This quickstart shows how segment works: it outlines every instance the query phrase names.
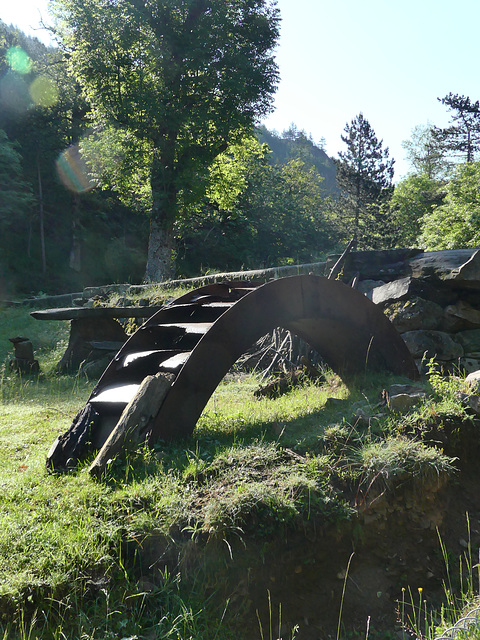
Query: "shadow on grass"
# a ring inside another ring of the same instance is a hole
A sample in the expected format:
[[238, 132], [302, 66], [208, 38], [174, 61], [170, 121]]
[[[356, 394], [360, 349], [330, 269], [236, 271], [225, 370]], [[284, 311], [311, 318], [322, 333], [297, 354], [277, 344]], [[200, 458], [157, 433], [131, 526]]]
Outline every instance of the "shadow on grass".
[[[242, 415], [226, 417], [219, 415], [209, 416], [207, 422], [200, 425], [194, 432], [191, 437], [173, 442], [158, 441], [152, 449], [146, 446], [124, 456], [117, 457], [109, 466], [101, 481], [113, 485], [141, 482], [149, 477], [174, 471], [181, 475], [185, 473], [194, 460], [208, 465], [216, 458], [233, 449], [247, 449], [257, 445], [266, 447], [274, 445], [280, 449], [292, 449], [300, 455], [307, 453], [314, 455], [323, 454], [325, 447], [324, 436], [326, 428], [335, 424], [346, 425], [347, 430], [354, 430], [353, 426], [344, 420], [343, 411], [337, 409], [335, 411], [319, 408], [294, 418], [277, 420], [260, 420], [255, 417], [246, 417]], [[350, 401], [346, 398], [343, 402], [345, 414], [349, 414], [348, 408]]]

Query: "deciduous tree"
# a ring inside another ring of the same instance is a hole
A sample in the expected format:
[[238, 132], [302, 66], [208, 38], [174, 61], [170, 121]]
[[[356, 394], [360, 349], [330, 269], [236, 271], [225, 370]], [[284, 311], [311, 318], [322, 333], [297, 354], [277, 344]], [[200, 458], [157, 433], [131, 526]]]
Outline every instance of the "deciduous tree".
[[294, 262], [313, 262], [323, 251], [332, 250], [336, 243], [332, 223], [328, 217], [322, 178], [315, 169], [297, 158], [283, 164], [271, 163], [269, 157], [271, 153], [266, 144], [262, 144], [252, 137], [230, 147], [215, 160], [210, 171], [210, 182], [205, 200], [178, 221], [180, 227], [179, 262], [184, 274], [189, 275], [205, 269], [224, 269], [256, 268]]
[[470, 162], [459, 165], [446, 188], [447, 192], [444, 205], [431, 209], [423, 218], [422, 233], [418, 241], [422, 247], [433, 250], [474, 247], [480, 246], [480, 162]]
[[402, 146], [406, 153], [406, 160], [410, 163], [411, 169], [413, 174], [423, 174], [428, 178], [434, 180], [441, 180], [447, 177], [452, 167], [446, 156], [445, 152], [437, 139], [433, 125], [417, 125], [412, 131], [410, 139], [402, 142]]
[[273, 0], [54, 0], [57, 12], [57, 28], [68, 56], [68, 63], [93, 108], [93, 120], [107, 126], [112, 125], [140, 142], [151, 188], [151, 223], [146, 280], [159, 282], [172, 274], [173, 224], [178, 217], [180, 197], [184, 203], [201, 197], [205, 172], [216, 156], [251, 129], [254, 122], [268, 112], [278, 76], [273, 50], [279, 34], [279, 13]]
[[394, 192], [388, 207], [388, 216], [391, 221], [392, 236], [390, 244], [400, 247], [414, 247], [419, 246], [419, 239], [424, 218], [428, 216], [438, 207], [443, 204], [446, 193], [446, 188], [444, 182], [432, 179], [427, 173], [420, 172], [409, 175], [395, 186]]

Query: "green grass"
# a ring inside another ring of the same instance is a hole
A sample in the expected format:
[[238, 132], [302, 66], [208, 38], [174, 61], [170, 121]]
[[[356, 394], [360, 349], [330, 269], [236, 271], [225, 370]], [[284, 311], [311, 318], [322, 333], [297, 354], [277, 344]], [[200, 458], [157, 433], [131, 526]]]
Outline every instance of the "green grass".
[[[0, 324], [0, 345], [12, 334], [31, 337], [44, 375], [30, 378], [10, 374], [4, 363], [0, 371], [0, 638], [80, 638], [87, 640], [110, 638], [167, 638], [205, 640], [234, 637], [227, 605], [205, 594], [204, 586], [197, 571], [178, 570], [188, 565], [193, 543], [196, 549], [218, 540], [227, 550], [234, 541], [269, 540], [286, 531], [307, 530], [318, 523], [336, 525], [349, 520], [354, 512], [351, 499], [360, 483], [379, 483], [382, 489], [394, 489], [400, 483], [422, 481], [453, 472], [453, 462], [438, 449], [407, 435], [414, 424], [441, 407], [459, 412], [451, 386], [434, 378], [430, 395], [406, 416], [391, 414], [380, 402], [382, 389], [396, 380], [387, 376], [372, 376], [359, 387], [348, 389], [331, 373], [326, 386], [301, 386], [275, 400], [253, 398], [258, 378], [237, 373], [227, 376], [209, 402], [191, 439], [141, 450], [113, 462], [98, 482], [87, 474], [89, 459], [65, 475], [50, 475], [45, 468], [46, 455], [56, 436], [65, 431], [92, 388], [83, 378], [54, 375], [54, 365], [65, 343], [65, 323], [44, 323], [30, 319], [25, 311], [6, 309]], [[153, 539], [167, 560], [151, 565], [144, 560]]]
[[455, 469], [454, 465], [439, 449], [428, 446], [423, 443], [401, 436], [389, 437], [383, 441], [368, 444], [361, 448], [359, 452], [360, 465], [368, 481], [380, 477], [386, 487], [390, 487], [405, 478], [418, 478], [427, 482], [444, 474], [451, 474]]
[[[73, 607], [83, 612], [82, 628], [86, 638], [108, 637], [94, 634], [117, 633], [138, 633], [160, 624], [146, 595], [140, 590], [142, 568], [136, 565], [135, 555], [150, 536], [179, 536], [181, 546], [186, 539], [204, 540], [274, 536], [279, 529], [296, 528], [319, 518], [333, 523], [350, 517], [352, 510], [346, 497], [338, 493], [338, 482], [345, 482], [345, 467], [352, 478], [368, 469], [373, 473], [404, 464], [403, 473], [426, 473], [449, 469], [448, 461], [438, 452], [390, 436], [389, 445], [383, 448], [368, 429], [353, 432], [349, 423], [331, 424], [338, 416], [338, 409], [324, 411], [325, 400], [334, 393], [347, 401], [348, 391], [333, 377], [330, 388], [302, 387], [277, 400], [252, 400], [255, 378], [224, 381], [209, 403], [192, 439], [151, 450], [145, 449], [113, 463], [100, 483], [92, 480], [83, 466], [66, 475], [48, 475], [44, 467], [46, 452], [58, 433], [64, 431], [88, 395], [87, 385], [76, 378], [16, 379], [12, 376], [3, 378], [3, 400], [0, 409], [0, 609], [4, 614], [4, 629], [13, 629], [11, 619], [23, 625], [37, 609], [37, 618], [32, 637], [42, 628], [52, 633], [63, 625], [73, 639], [80, 632], [78, 618], [69, 617]], [[188, 637], [210, 638], [221, 613], [199, 602], [199, 585], [187, 585], [167, 571], [156, 575], [154, 586], [157, 601], [166, 591], [178, 607], [162, 617], [166, 637], [184, 637], [174, 630], [179, 624]], [[129, 619], [130, 598], [141, 604], [139, 618]], [[49, 611], [46, 620], [38, 617], [38, 610]], [[109, 606], [116, 611], [104, 616]]]
[[[205, 626], [207, 638], [215, 624], [208, 623], [201, 603], [194, 611], [181, 594], [177, 576], [158, 572], [153, 591], [143, 592], [140, 585], [141, 573], [136, 572], [134, 558], [121, 558], [129, 544], [136, 545], [147, 533], [168, 527], [164, 516], [172, 509], [170, 524], [182, 513], [177, 500], [183, 492], [180, 473], [168, 473], [140, 484], [123, 472], [112, 481], [112, 486], [92, 481], [84, 468], [67, 475], [49, 475], [45, 469], [45, 455], [55, 437], [67, 427], [89, 391], [75, 379], [59, 379], [28, 384], [20, 380], [3, 382], [9, 389], [8, 399], [0, 405], [0, 627], [5, 638], [28, 637], [96, 638], [115, 637], [120, 631], [127, 636], [151, 627], [163, 637], [182, 637], [185, 630], [193, 637], [202, 637], [199, 629]], [[166, 606], [158, 608], [158, 601], [164, 599]]]
[[50, 372], [54, 364], [59, 360], [67, 345], [69, 332], [69, 323], [62, 321], [39, 321], [30, 316], [28, 307], [17, 308], [0, 308], [0, 368], [14, 356], [13, 344], [7, 339], [19, 336], [28, 337], [33, 345], [35, 357], [42, 361], [42, 371]]
[[138, 304], [141, 299], [148, 299], [152, 305], [161, 305], [165, 303], [169, 300], [177, 298], [200, 286], [199, 284], [192, 286], [185, 285], [165, 286], [157, 284], [152, 284], [138, 291], [131, 290], [131, 293], [124, 294], [116, 292], [110, 293], [108, 297], [108, 303], [112, 305], [117, 304], [119, 300], [126, 297], [134, 304]]

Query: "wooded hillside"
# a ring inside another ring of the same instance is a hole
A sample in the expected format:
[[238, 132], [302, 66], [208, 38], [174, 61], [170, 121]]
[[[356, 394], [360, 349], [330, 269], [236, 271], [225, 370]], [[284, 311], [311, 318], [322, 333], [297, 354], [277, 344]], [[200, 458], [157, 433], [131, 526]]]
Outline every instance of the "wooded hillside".
[[[0, 209], [0, 267], [2, 296], [35, 292], [72, 291], [87, 285], [111, 282], [141, 282], [144, 276], [149, 221], [145, 211], [149, 194], [134, 175], [129, 185], [118, 184], [113, 176], [100, 182], [89, 118], [89, 108], [74, 80], [67, 74], [63, 54], [0, 22], [1, 67], [0, 163], [2, 198]], [[302, 131], [291, 129], [283, 134], [273, 134], [262, 127], [256, 136], [232, 147], [212, 166], [205, 178], [209, 184], [202, 200], [194, 205], [186, 203], [175, 229], [177, 244], [177, 275], [195, 275], [212, 269], [245, 268], [317, 258], [331, 242], [331, 236], [323, 222], [326, 194], [334, 189], [334, 162]], [[111, 156], [118, 151], [118, 140], [112, 137], [108, 145]], [[268, 140], [276, 151], [271, 154], [263, 140]]]
[[[471, 247], [480, 245], [480, 200], [477, 137], [480, 130], [480, 106], [469, 98], [451, 94], [440, 100], [452, 113], [452, 126], [442, 129], [430, 125], [417, 127], [404, 145], [412, 172], [394, 185], [394, 161], [364, 115], [360, 113], [346, 125], [342, 139], [346, 148], [336, 160], [327, 156], [323, 139], [317, 142], [293, 124], [281, 133], [260, 126], [236, 139], [204, 169], [191, 167], [193, 188], [178, 189], [172, 245], [176, 277], [196, 276], [215, 271], [239, 270], [317, 261], [345, 246], [354, 237], [358, 250], [409, 247], [436, 249]], [[148, 145], [133, 139], [127, 130], [96, 119], [87, 92], [80, 87], [70, 67], [68, 43], [52, 49], [0, 21], [0, 299], [34, 293], [59, 293], [111, 282], [141, 283], [145, 277], [152, 208], [152, 190], [145, 161], [151, 155]]]

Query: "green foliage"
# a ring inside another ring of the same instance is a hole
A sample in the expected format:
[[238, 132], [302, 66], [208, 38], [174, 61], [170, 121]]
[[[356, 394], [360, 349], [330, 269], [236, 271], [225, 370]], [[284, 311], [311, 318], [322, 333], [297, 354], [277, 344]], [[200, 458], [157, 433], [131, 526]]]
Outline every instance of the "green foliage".
[[393, 191], [392, 183], [394, 172], [394, 160], [389, 158], [389, 150], [383, 147], [383, 142], [378, 140], [368, 120], [360, 113], [351, 123], [346, 125], [342, 140], [347, 146], [346, 151], [339, 152], [339, 158], [336, 162], [337, 168], [337, 183], [340, 190], [340, 195], [337, 206], [341, 221], [343, 234], [346, 239], [355, 238], [359, 248], [383, 248], [389, 233], [389, 223], [380, 206], [389, 201]]
[[95, 132], [83, 137], [80, 144], [82, 153], [89, 168], [89, 175], [96, 185], [106, 191], [111, 191], [117, 194], [122, 202], [133, 211], [143, 214], [151, 209], [151, 190], [149, 182], [149, 164], [151, 164], [151, 146], [145, 141], [134, 136], [131, 132], [116, 128], [107, 124], [96, 126]]
[[399, 247], [417, 247], [419, 243], [419, 237], [422, 230], [423, 221], [443, 203], [446, 189], [444, 184], [430, 177], [425, 173], [416, 173], [408, 176], [399, 183], [395, 185], [395, 189], [386, 213], [391, 221], [393, 230], [392, 245]]
[[[0, 299], [38, 292], [76, 291], [87, 285], [143, 280], [150, 222], [145, 214], [153, 207], [151, 177], [154, 145], [145, 132], [147, 121], [135, 128], [108, 118], [99, 107], [93, 112], [75, 79], [66, 72], [73, 54], [49, 48], [9, 27], [0, 25], [0, 103], [0, 124], [9, 138], [1, 150], [16, 153], [15, 162], [5, 155], [9, 172], [15, 171], [22, 189], [4, 193], [4, 213], [0, 241], [2, 281]], [[248, 135], [248, 126], [232, 131], [232, 144], [211, 163], [202, 154], [202, 135], [185, 125], [190, 133], [180, 136], [182, 145], [171, 167], [191, 158], [184, 174], [175, 174], [176, 216], [173, 232], [177, 239], [176, 255], [181, 275], [197, 275], [205, 271], [263, 267], [322, 259], [325, 253], [337, 245], [336, 220], [326, 194], [334, 190], [335, 167], [320, 145], [293, 125], [280, 136], [261, 127], [258, 137], [276, 150], [272, 153]], [[265, 13], [247, 17], [238, 28], [245, 37], [256, 33], [264, 44], [274, 36], [276, 13], [267, 2], [254, 4]], [[253, 56], [274, 84], [274, 69], [267, 51], [264, 57]], [[90, 4], [93, 21], [107, 18], [94, 3]], [[116, 46], [133, 34], [111, 34]], [[138, 29], [136, 9], [129, 6], [133, 16], [131, 28]], [[30, 194], [28, 211], [18, 199]], [[189, 107], [174, 112], [198, 116]], [[13, 64], [11, 49], [25, 65]], [[252, 108], [250, 115], [260, 116], [267, 100], [260, 110]], [[121, 69], [128, 69], [128, 60], [118, 60]], [[170, 26], [176, 34], [182, 25], [176, 22]], [[8, 95], [17, 97], [15, 104], [5, 102]], [[105, 54], [110, 61], [116, 55], [113, 49]], [[2, 183], [15, 185], [9, 174]], [[169, 101], [161, 92], [152, 97]], [[206, 165], [191, 164], [198, 157]], [[162, 102], [172, 117], [174, 109]], [[237, 18], [243, 21], [240, 2]], [[166, 132], [158, 122], [155, 131]], [[211, 18], [220, 18], [224, 7]], [[269, 25], [266, 36], [259, 31]], [[8, 92], [5, 83], [15, 83]], [[227, 143], [226, 137], [220, 146], [223, 151]], [[198, 104], [198, 112], [209, 106]], [[165, 72], [174, 73], [171, 66]]]
[[137, 139], [125, 153], [145, 143], [148, 151], [119, 166], [121, 173], [138, 162], [142, 173], [148, 156], [148, 180], [151, 191], [151, 229], [147, 270], [147, 280], [160, 281], [171, 273], [173, 226], [179, 215], [179, 202], [190, 203], [198, 201], [204, 190], [203, 177], [209, 165], [227, 146], [250, 131], [255, 120], [268, 112], [278, 77], [272, 51], [278, 36], [278, 9], [267, 0], [215, 0], [207, 3], [202, 0], [170, 1], [141, 4], [126, 0], [113, 4], [105, 0], [56, 0], [57, 26], [68, 54], [68, 67], [81, 84], [86, 97], [93, 107], [92, 115], [97, 123], [111, 125], [123, 131], [122, 140]]
[[[49, 49], [36, 40], [0, 22], [0, 127], [8, 135], [8, 145], [2, 135], [1, 156], [9, 174], [3, 174], [0, 223], [0, 299], [35, 292], [76, 291], [84, 286], [133, 278], [140, 280], [144, 272], [145, 257], [138, 258], [138, 251], [146, 242], [147, 223], [122, 205], [112, 191], [87, 193], [91, 186], [79, 149], [78, 143], [89, 124], [86, 118], [87, 106], [75, 82], [67, 76], [64, 60], [57, 49]], [[73, 191], [69, 190], [61, 180], [67, 178], [66, 182]], [[21, 194], [17, 198], [20, 184]]]
[[268, 146], [260, 143], [253, 137], [248, 137], [236, 144], [231, 146], [223, 153], [218, 156], [209, 168], [209, 180], [206, 195], [209, 201], [216, 204], [220, 212], [224, 212], [234, 215], [241, 196], [247, 188], [249, 176], [256, 167], [266, 167], [265, 160], [270, 152]]
[[435, 135], [435, 128], [429, 124], [427, 125], [417, 125], [412, 131], [411, 138], [402, 142], [402, 146], [406, 152], [406, 158], [409, 162], [411, 166], [413, 174], [424, 175], [433, 181], [435, 180], [440, 181], [446, 178], [451, 170], [451, 164], [447, 159], [444, 151]]
[[22, 179], [21, 156], [10, 141], [5, 132], [0, 129], [0, 236], [24, 228], [33, 206], [33, 195], [30, 188]]
[[327, 194], [337, 194], [335, 162], [324, 151], [324, 138], [315, 143], [312, 137], [292, 124], [289, 128], [281, 133], [269, 131], [262, 125], [257, 130], [257, 136], [260, 141], [267, 144], [271, 151], [271, 160], [274, 164], [283, 165], [294, 159], [301, 159], [308, 168], [315, 168], [316, 172], [323, 178], [322, 186]]
[[306, 262], [315, 260], [320, 253], [335, 244], [333, 224], [327, 212], [328, 204], [324, 197], [322, 178], [313, 166], [309, 166], [297, 157], [282, 165], [271, 164], [268, 147], [253, 138], [247, 138], [241, 142], [228, 148], [212, 165], [206, 199], [200, 207], [185, 207], [184, 214], [175, 229], [180, 239], [178, 260], [182, 273], [190, 275], [209, 269], [221, 270], [273, 266], [289, 261]]
[[24, 240], [27, 235], [33, 211], [34, 199], [31, 186], [24, 178], [22, 158], [18, 150], [18, 145], [14, 145], [9, 139], [4, 130], [0, 129], [0, 262], [0, 294], [7, 289], [7, 273], [12, 271], [12, 266], [25, 244]]
[[422, 232], [419, 238], [419, 244], [430, 250], [437, 250], [457, 248], [476, 247], [480, 245], [480, 163], [470, 162], [458, 166], [446, 188], [445, 204], [434, 208], [422, 218]]

